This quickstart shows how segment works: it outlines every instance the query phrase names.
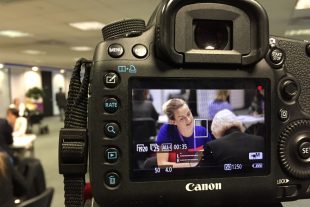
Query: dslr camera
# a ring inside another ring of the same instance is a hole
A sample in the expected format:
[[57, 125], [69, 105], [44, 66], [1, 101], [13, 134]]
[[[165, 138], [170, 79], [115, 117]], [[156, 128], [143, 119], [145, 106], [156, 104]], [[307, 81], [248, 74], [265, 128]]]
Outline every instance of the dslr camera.
[[[115, 207], [128, 206], [241, 206], [278, 204], [283, 201], [288, 201], [310, 197], [310, 87], [309, 83], [310, 65], [310, 49], [309, 43], [269, 35], [268, 17], [261, 5], [253, 0], [162, 0], [146, 25], [143, 20], [131, 19], [116, 22], [106, 26], [102, 30], [104, 40], [97, 45], [94, 55], [90, 81], [88, 112], [88, 122], [90, 179], [94, 198], [99, 206]], [[233, 120], [238, 120], [239, 126], [227, 127]], [[224, 126], [224, 133], [216, 134]]]

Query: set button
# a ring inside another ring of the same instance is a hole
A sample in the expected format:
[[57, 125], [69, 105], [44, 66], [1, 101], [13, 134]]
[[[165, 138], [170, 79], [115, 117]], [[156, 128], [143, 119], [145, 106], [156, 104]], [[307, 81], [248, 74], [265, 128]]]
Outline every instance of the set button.
[[104, 110], [108, 113], [115, 113], [118, 109], [120, 105], [118, 100], [115, 98], [111, 98], [113, 97], [104, 99]]
[[306, 160], [310, 158], [310, 142], [308, 141], [302, 141], [302, 142], [299, 146], [298, 150], [299, 152], [299, 156], [304, 160]]
[[120, 133], [120, 129], [119, 125], [113, 122], [109, 123], [107, 123], [104, 128], [104, 132], [106, 136], [110, 138], [114, 138]]
[[120, 181], [120, 177], [117, 173], [113, 172], [110, 172], [106, 174], [105, 179], [105, 184], [109, 187], [113, 188], [119, 185]]

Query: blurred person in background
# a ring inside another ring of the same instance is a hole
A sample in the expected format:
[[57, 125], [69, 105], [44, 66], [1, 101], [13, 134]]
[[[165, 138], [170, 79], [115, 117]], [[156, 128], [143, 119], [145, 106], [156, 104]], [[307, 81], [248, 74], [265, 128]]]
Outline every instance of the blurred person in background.
[[19, 113], [17, 109], [13, 108], [9, 108], [7, 111], [7, 120], [9, 124], [10, 124], [13, 129], [13, 134], [12, 132], [13, 137], [17, 137], [25, 135], [27, 130], [27, 119], [24, 117], [19, 117]]
[[60, 87], [58, 92], [56, 94], [56, 102], [59, 110], [60, 120], [61, 121], [65, 120], [64, 119], [64, 115], [66, 108], [66, 106], [67, 102], [65, 93], [63, 92], [61, 87]]
[[12, 157], [13, 157], [13, 153], [11, 148], [10, 147], [13, 143], [13, 138], [12, 134], [13, 130], [9, 123], [8, 123], [6, 119], [2, 119], [1, 117], [0, 122], [0, 147], [3, 150]]
[[26, 111], [26, 105], [22, 102], [21, 101], [19, 98], [15, 98], [14, 100], [13, 98], [13, 104], [10, 104], [9, 108], [13, 108], [17, 109], [19, 113], [17, 114], [21, 117], [25, 116], [26, 114], [25, 115]]
[[216, 91], [216, 96], [214, 100], [208, 103], [208, 112], [209, 114], [208, 119], [211, 120], [212, 120], [217, 112], [223, 110], [223, 109], [227, 109], [231, 111], [232, 111], [232, 107], [230, 103], [229, 102], [229, 98], [230, 92], [227, 90], [220, 90]]
[[148, 90], [142, 89], [134, 89], [132, 94], [133, 102], [132, 101], [133, 107], [133, 112], [134, 118], [151, 118], [155, 121], [157, 121], [159, 116], [153, 105], [152, 100], [149, 99], [149, 97], [151, 97]]
[[14, 168], [10, 159], [6, 154], [5, 152], [0, 149], [0, 206], [3, 207], [10, 207], [15, 206], [14, 203], [15, 198], [18, 198], [23, 199], [23, 196], [25, 196], [27, 191], [27, 185], [24, 177]]
[[258, 86], [254, 97], [251, 104], [249, 108], [250, 113], [254, 115], [255, 116], [264, 114], [264, 88], [263, 90], [262, 86]]

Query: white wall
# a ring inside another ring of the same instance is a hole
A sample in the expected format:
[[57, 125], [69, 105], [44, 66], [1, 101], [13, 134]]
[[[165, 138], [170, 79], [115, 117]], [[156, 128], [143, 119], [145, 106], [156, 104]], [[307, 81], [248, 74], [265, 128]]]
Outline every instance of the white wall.
[[17, 98], [24, 102], [25, 100], [25, 95], [27, 91], [31, 88], [35, 87], [42, 88], [42, 80], [40, 72], [35, 72], [30, 70], [18, 69], [13, 69], [15, 68], [9, 70], [11, 70], [11, 79], [10, 83], [11, 91], [11, 95], [12, 99]]
[[0, 118], [5, 118], [6, 116], [6, 111], [10, 103], [10, 96], [9, 79], [9, 74], [8, 69], [0, 69]]

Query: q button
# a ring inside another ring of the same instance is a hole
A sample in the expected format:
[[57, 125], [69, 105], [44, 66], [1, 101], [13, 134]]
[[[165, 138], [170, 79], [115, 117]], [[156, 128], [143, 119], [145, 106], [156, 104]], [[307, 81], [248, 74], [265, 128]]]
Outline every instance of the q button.
[[120, 133], [120, 129], [119, 125], [113, 122], [109, 123], [107, 123], [104, 128], [104, 132], [106, 136], [110, 138], [114, 138]]

